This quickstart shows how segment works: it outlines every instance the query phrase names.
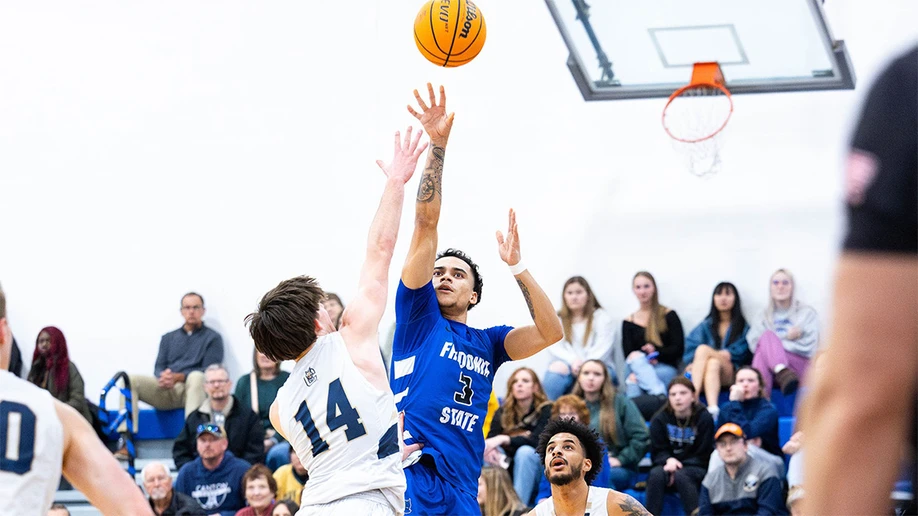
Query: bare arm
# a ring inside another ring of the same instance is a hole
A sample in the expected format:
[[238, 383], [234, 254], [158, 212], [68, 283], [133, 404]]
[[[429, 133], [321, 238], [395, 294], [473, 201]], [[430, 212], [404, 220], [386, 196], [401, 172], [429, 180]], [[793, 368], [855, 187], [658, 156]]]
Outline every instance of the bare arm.
[[620, 492], [610, 491], [607, 496], [607, 514], [610, 516], [650, 516], [651, 513], [636, 500], [630, 496]]
[[280, 423], [279, 410], [278, 405], [276, 399], [272, 404], [269, 410], [269, 419], [272, 425], [275, 429], [279, 435], [289, 442], [288, 438], [284, 432]]
[[[890, 254], [848, 252], [842, 255], [836, 277], [833, 320], [834, 324], [822, 364], [814, 368], [810, 394], [806, 398], [800, 427], [808, 435], [821, 436], [806, 442], [805, 468], [809, 479], [803, 503], [805, 514], [866, 514], [884, 512], [898, 469], [901, 445], [906, 439], [910, 407], [914, 400], [914, 380], [918, 374], [916, 343], [918, 339], [918, 301], [914, 290], [918, 280], [918, 260], [914, 257]], [[859, 473], [851, 476], [849, 464], [859, 464]], [[868, 379], [860, 382], [850, 382], [853, 377]], [[883, 343], [881, 349], [870, 343]]]
[[99, 440], [95, 433], [83, 417], [70, 406], [55, 401], [56, 412], [64, 429], [63, 474], [71, 484], [84, 494], [94, 506], [106, 515], [149, 515], [153, 514], [140, 489]]
[[[527, 304], [534, 325], [516, 328], [510, 331], [505, 339], [505, 349], [510, 359], [517, 360], [531, 356], [562, 339], [563, 333], [560, 321], [550, 300], [528, 270], [522, 270], [515, 278]], [[509, 226], [506, 240], [499, 231], [497, 237], [501, 259], [510, 266], [519, 265], [521, 258], [515, 212], [511, 209], [509, 213]]]
[[395, 132], [394, 158], [389, 165], [377, 162], [387, 176], [387, 180], [379, 206], [369, 230], [365, 260], [361, 272], [356, 298], [349, 304], [342, 317], [341, 332], [353, 361], [372, 384], [378, 388], [385, 388], [388, 384], [385, 369], [380, 357], [378, 345], [378, 326], [385, 309], [388, 293], [388, 274], [397, 238], [404, 198], [404, 185], [413, 176], [419, 157], [427, 145], [418, 146], [421, 131], [412, 140], [412, 128], [408, 127], [403, 142], [399, 133]]
[[442, 174], [446, 147], [453, 120], [454, 114], [447, 115], [445, 89], [440, 86], [440, 100], [438, 105], [431, 83], [428, 84], [430, 108], [421, 98], [417, 90], [413, 92], [423, 112], [419, 113], [412, 107], [408, 106], [409, 112], [420, 120], [431, 141], [423, 174], [419, 185], [416, 202], [415, 227], [406, 261], [403, 268], [401, 278], [406, 287], [413, 289], [419, 288], [431, 281], [438, 242], [437, 228], [439, 219], [442, 196]]

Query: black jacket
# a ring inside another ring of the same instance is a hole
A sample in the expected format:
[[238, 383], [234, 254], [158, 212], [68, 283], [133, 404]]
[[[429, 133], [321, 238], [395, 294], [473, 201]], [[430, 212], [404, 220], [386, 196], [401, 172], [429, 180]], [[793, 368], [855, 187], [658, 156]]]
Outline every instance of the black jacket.
[[[264, 446], [265, 432], [259, 416], [232, 395], [232, 403], [226, 417], [225, 426], [228, 442], [228, 448], [235, 456], [252, 464], [264, 463]], [[176, 440], [173, 447], [173, 457], [177, 470], [185, 464], [194, 460], [198, 456], [196, 444], [197, 428], [200, 424], [213, 422], [209, 399], [201, 407], [188, 415], [183, 428]]]
[[[206, 516], [206, 512], [194, 498], [179, 492], [173, 489], [171, 502], [168, 508], [163, 512], [161, 516]], [[151, 509], [153, 509], [153, 504], [150, 500]]]

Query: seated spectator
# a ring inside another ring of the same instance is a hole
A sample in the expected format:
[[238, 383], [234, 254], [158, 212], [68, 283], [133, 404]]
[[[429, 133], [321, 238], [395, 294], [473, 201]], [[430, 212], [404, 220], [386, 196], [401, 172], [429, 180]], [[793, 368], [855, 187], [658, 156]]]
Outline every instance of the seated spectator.
[[65, 505], [58, 503], [54, 503], [50, 508], [46, 516], [70, 516], [70, 513], [68, 509]]
[[[590, 412], [586, 404], [582, 398], [573, 394], [560, 396], [555, 402], [552, 407], [551, 419], [569, 419], [586, 425], [590, 420]], [[536, 504], [540, 503], [551, 496], [551, 485], [544, 473], [543, 470], [536, 499]], [[592, 485], [599, 486], [608, 486], [611, 484], [607, 466], [599, 470], [594, 480]]]
[[72, 407], [92, 424], [93, 420], [85, 396], [83, 379], [74, 363], [70, 361], [65, 337], [58, 328], [52, 326], [43, 328], [38, 335], [29, 374], [28, 381], [43, 389], [48, 390], [54, 398]]
[[242, 482], [243, 477], [250, 467], [249, 463], [236, 457], [227, 449], [228, 443], [223, 429], [213, 423], [199, 426], [197, 433], [197, 458], [183, 466], [179, 471], [175, 484], [176, 491], [192, 496], [209, 515], [218, 513], [222, 516], [232, 516], [245, 505]]
[[244, 475], [242, 482], [246, 500], [248, 506], [238, 511], [235, 516], [270, 516], [273, 511], [277, 494], [277, 485], [269, 469], [261, 464], [255, 464]]
[[277, 498], [280, 500], [291, 500], [299, 505], [301, 501], [301, 496], [303, 488], [308, 480], [308, 473], [304, 467], [293, 449], [290, 447], [289, 458], [289, 463], [280, 467], [272, 474], [277, 486]]
[[665, 397], [668, 383], [677, 375], [685, 344], [682, 324], [676, 312], [660, 304], [655, 281], [650, 272], [640, 271], [633, 277], [633, 291], [639, 302], [639, 309], [622, 322], [622, 346], [626, 364], [626, 394], [633, 398], [643, 394]]
[[752, 358], [746, 339], [748, 326], [742, 311], [740, 296], [736, 288], [732, 283], [722, 282], [715, 287], [708, 316], [688, 334], [685, 340], [685, 350], [682, 361], [686, 364], [685, 372], [690, 374], [697, 393], [704, 392], [708, 409], [716, 421], [719, 410], [718, 399], [722, 386], [732, 384], [735, 371], [739, 368], [750, 363]]
[[783, 458], [779, 443], [778, 430], [779, 417], [777, 410], [771, 402], [763, 397], [763, 385], [761, 373], [752, 366], [744, 366], [737, 371], [735, 383], [731, 386], [729, 400], [721, 409], [717, 423], [719, 427], [727, 423], [734, 423], [742, 427], [748, 444], [758, 447], [771, 454]]
[[341, 318], [345, 307], [339, 296], [334, 293], [326, 292], [322, 305], [328, 313], [336, 328], [340, 327]]
[[494, 415], [488, 437], [485, 442], [485, 453], [486, 461], [496, 465], [502, 462], [493, 455], [499, 447], [510, 460], [509, 464], [512, 472], [513, 486], [519, 498], [526, 504], [531, 504], [537, 488], [541, 469], [539, 458], [535, 451], [538, 441], [538, 436], [550, 419], [552, 404], [546, 398], [537, 375], [532, 369], [522, 367], [513, 372], [507, 382], [507, 399]]
[[705, 476], [714, 439], [714, 423], [710, 413], [697, 401], [693, 383], [683, 377], [675, 377], [669, 385], [668, 401], [662, 410], [652, 419], [650, 427], [653, 465], [647, 480], [645, 505], [652, 514], [659, 515], [663, 508], [664, 491], [674, 489], [678, 494], [686, 514], [691, 514], [699, 505], [699, 489]]
[[[205, 398], [203, 372], [206, 367], [223, 361], [223, 341], [219, 333], [205, 326], [202, 319], [205, 313], [203, 296], [190, 291], [181, 298], [181, 313], [186, 322], [182, 327], [162, 336], [154, 369], [154, 376], [129, 375], [132, 399], [133, 421], [135, 432], [138, 424], [139, 401], [143, 401], [158, 409], [168, 410], [184, 407], [186, 417], [199, 407]], [[115, 454], [121, 458], [128, 456], [123, 444]], [[123, 424], [119, 431], [123, 432], [127, 429]], [[120, 407], [124, 408], [124, 398]]]
[[612, 385], [608, 375], [608, 370], [602, 362], [597, 360], [588, 360], [582, 365], [573, 394], [582, 398], [589, 410], [589, 426], [599, 434], [607, 449], [605, 456], [606, 462], [600, 472], [607, 469], [608, 485], [596, 485], [600, 487], [611, 487], [617, 490], [623, 490], [632, 486], [638, 464], [645, 454], [649, 446], [649, 435], [645, 421], [634, 403], [625, 395], [617, 392]]
[[747, 445], [743, 429], [736, 424], [728, 423], [719, 428], [715, 435], [716, 449], [724, 465], [708, 473], [703, 480], [699, 504], [699, 515], [746, 514], [787, 515], [783, 494], [780, 475], [770, 462], [760, 460], [747, 454]]
[[239, 402], [230, 392], [232, 383], [224, 366], [216, 363], [207, 368], [204, 375], [205, 379], [204, 386], [207, 397], [198, 409], [189, 414], [182, 429], [173, 446], [173, 456], [177, 469], [197, 458], [195, 435], [201, 424], [213, 423], [224, 429], [228, 442], [228, 448], [236, 456], [250, 463], [262, 463], [264, 458], [264, 429], [257, 415], [247, 406]]
[[156, 516], [205, 516], [205, 512], [195, 499], [185, 494], [173, 490], [173, 480], [169, 472], [161, 462], [151, 462], [144, 467], [141, 474], [143, 486], [148, 495], [150, 506]]
[[558, 313], [564, 333], [564, 339], [548, 348], [552, 360], [544, 377], [545, 392], [549, 399], [554, 400], [570, 391], [584, 361], [592, 359], [601, 360], [611, 371], [615, 371], [612, 353], [616, 328], [613, 320], [601, 306], [584, 277], [576, 276], [567, 280], [562, 291], [562, 308]]
[[251, 408], [259, 417], [265, 433], [264, 451], [267, 456], [264, 463], [273, 471], [287, 463], [290, 445], [276, 432], [269, 419], [270, 407], [276, 397], [278, 391], [290, 374], [280, 369], [281, 363], [273, 361], [253, 348], [253, 371], [238, 380], [234, 394], [235, 398], [240, 404]]
[[817, 313], [813, 308], [794, 299], [794, 279], [786, 269], [780, 269], [771, 276], [770, 297], [767, 308], [751, 323], [747, 338], [750, 350], [754, 352], [752, 365], [762, 373], [764, 380], [763, 385], [765, 397], [770, 398], [773, 382], [777, 383], [782, 392], [786, 395], [794, 392], [807, 371], [811, 359], [816, 350], [819, 339], [819, 322]]
[[478, 481], [478, 489], [477, 498], [481, 511], [482, 516], [519, 516], [530, 510], [517, 496], [508, 473], [503, 468], [492, 466], [484, 466]]
[[299, 505], [290, 500], [284, 500], [277, 502], [270, 516], [295, 516], [299, 509]]

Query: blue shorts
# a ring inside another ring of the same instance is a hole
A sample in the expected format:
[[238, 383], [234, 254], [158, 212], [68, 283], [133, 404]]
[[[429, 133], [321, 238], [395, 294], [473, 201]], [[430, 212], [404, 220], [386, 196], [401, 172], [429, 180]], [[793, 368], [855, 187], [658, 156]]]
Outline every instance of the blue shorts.
[[405, 516], [430, 515], [442, 515], [477, 516], [481, 514], [476, 496], [464, 492], [454, 485], [449, 483], [440, 476], [436, 469], [419, 462], [405, 469], [407, 484], [405, 496], [406, 503]]

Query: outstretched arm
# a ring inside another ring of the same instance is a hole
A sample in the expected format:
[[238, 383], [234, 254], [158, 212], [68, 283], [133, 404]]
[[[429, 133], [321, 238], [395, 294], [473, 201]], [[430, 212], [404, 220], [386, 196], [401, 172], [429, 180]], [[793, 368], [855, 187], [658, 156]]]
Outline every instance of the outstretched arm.
[[507, 354], [513, 361], [531, 356], [564, 338], [560, 321], [550, 300], [529, 272], [522, 267], [518, 230], [515, 213], [511, 208], [509, 215], [509, 226], [506, 240], [500, 231], [496, 232], [501, 259], [509, 265], [522, 292], [535, 325], [531, 325], [513, 329], [508, 333], [504, 343]]
[[105, 448], [85, 419], [71, 407], [59, 402], [55, 402], [56, 411], [64, 430], [63, 455], [63, 473], [69, 482], [86, 496], [92, 504], [104, 514], [135, 515], [151, 515], [152, 512], [140, 489], [133, 480], [120, 466], [109, 451]]
[[386, 183], [378, 209], [370, 227], [365, 260], [361, 271], [357, 296], [348, 306], [342, 317], [341, 328], [342, 335], [354, 362], [375, 385], [373, 377], [381, 375], [383, 386], [387, 385], [385, 370], [379, 355], [377, 333], [379, 322], [384, 312], [388, 293], [388, 273], [397, 238], [404, 198], [404, 186], [413, 175], [420, 155], [428, 144], [419, 145], [421, 130], [412, 139], [412, 128], [408, 127], [403, 140], [399, 132], [395, 132], [394, 157], [389, 165], [376, 161], [387, 177]]
[[440, 86], [440, 98], [438, 104], [432, 85], [428, 83], [430, 107], [422, 100], [417, 90], [413, 91], [422, 112], [418, 113], [413, 107], [408, 106], [408, 111], [421, 122], [431, 141], [423, 174], [418, 189], [416, 203], [415, 228], [401, 278], [406, 287], [416, 290], [431, 281], [438, 242], [437, 228], [439, 219], [442, 194], [442, 174], [446, 147], [454, 116], [446, 112], [446, 97], [444, 88]]

